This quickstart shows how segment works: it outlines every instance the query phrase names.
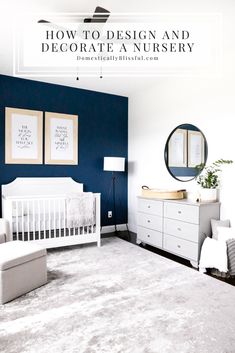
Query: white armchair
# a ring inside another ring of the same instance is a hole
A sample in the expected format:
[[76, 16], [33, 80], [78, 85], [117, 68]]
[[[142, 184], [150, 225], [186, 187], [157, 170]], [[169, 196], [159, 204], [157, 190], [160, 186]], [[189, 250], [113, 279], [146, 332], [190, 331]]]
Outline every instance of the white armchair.
[[1, 218], [0, 219], [0, 243], [2, 243], [10, 241], [10, 236], [9, 225], [7, 221], [5, 219]]

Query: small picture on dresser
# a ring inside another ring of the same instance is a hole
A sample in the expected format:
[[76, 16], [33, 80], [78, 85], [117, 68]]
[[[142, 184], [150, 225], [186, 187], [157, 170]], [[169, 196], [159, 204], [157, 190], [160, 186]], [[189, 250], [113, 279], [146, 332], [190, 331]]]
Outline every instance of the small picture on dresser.
[[41, 111], [37, 111], [25, 109], [14, 108], [6, 107], [5, 110], [5, 164], [42, 164], [42, 134], [43, 114]]
[[65, 114], [46, 112], [45, 115], [45, 164], [70, 165], [78, 165], [78, 116], [76, 115]]

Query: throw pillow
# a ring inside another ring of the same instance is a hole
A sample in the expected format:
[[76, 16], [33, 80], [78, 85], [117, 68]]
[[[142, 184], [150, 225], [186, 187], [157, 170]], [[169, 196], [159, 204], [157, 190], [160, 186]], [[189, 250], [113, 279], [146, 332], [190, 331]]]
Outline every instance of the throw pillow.
[[220, 241], [227, 241], [229, 239], [235, 239], [235, 230], [234, 228], [222, 227], [217, 227], [217, 233], [219, 242]]
[[219, 220], [211, 219], [212, 234], [212, 238], [217, 240], [218, 239], [218, 235], [217, 228], [220, 227], [230, 227], [230, 220]]

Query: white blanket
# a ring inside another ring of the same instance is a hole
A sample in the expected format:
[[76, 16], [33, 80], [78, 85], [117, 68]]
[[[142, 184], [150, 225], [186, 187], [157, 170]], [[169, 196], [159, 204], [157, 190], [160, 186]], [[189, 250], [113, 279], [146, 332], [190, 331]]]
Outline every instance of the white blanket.
[[89, 192], [84, 192], [80, 194], [73, 194], [67, 195], [66, 199], [67, 207], [67, 226], [70, 227], [80, 227], [94, 225], [95, 221], [94, 202], [94, 197], [93, 193]]
[[203, 273], [206, 272], [206, 268], [215, 268], [222, 272], [227, 272], [228, 270], [227, 250], [227, 246], [225, 241], [216, 240], [211, 238], [207, 237], [204, 242], [202, 246], [199, 267], [199, 271]]

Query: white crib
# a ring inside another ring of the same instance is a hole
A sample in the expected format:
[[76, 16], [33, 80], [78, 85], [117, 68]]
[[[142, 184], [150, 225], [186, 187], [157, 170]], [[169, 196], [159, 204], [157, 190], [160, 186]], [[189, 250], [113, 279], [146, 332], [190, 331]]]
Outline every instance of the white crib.
[[100, 246], [100, 194], [97, 193], [91, 194], [93, 205], [93, 215], [90, 220], [89, 224], [79, 224], [74, 217], [74, 222], [68, 221], [68, 195], [76, 195], [77, 200], [87, 194], [83, 192], [83, 184], [75, 182], [72, 178], [65, 177], [55, 178], [17, 178], [12, 182], [2, 186], [2, 210], [3, 216], [9, 223], [10, 228], [11, 240], [32, 241], [41, 244], [47, 248], [52, 248], [71, 245], [95, 242]]

